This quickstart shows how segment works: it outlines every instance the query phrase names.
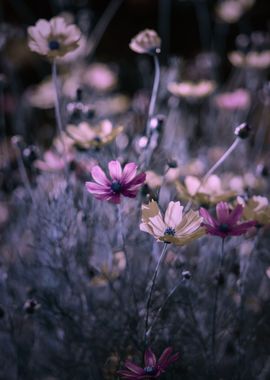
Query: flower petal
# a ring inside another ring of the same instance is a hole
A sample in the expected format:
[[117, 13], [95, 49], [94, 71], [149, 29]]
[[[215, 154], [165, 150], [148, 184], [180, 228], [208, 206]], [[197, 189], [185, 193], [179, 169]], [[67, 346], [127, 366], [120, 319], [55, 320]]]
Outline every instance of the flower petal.
[[122, 172], [122, 170], [121, 165], [119, 161], [110, 161], [108, 165], [110, 175], [113, 180], [121, 180]]
[[146, 172], [145, 174], [144, 172], [139, 174], [135, 177], [129, 182], [127, 184], [128, 187], [135, 187], [139, 186], [145, 182], [146, 176]]
[[144, 359], [145, 367], [155, 367], [156, 363], [156, 357], [155, 355], [150, 348], [147, 348], [146, 352], [145, 350]]
[[181, 222], [182, 218], [183, 206], [180, 205], [180, 202], [169, 202], [169, 204], [166, 211], [164, 220], [166, 225], [172, 228], [174, 228]]
[[243, 206], [238, 204], [233, 210], [230, 214], [227, 220], [227, 223], [231, 225], [233, 225], [237, 223], [240, 219], [242, 215], [243, 211]]
[[121, 179], [121, 183], [123, 184], [127, 184], [129, 182], [135, 177], [137, 169], [137, 165], [134, 163], [129, 163], [127, 164], [126, 164], [123, 170], [122, 178]]
[[217, 218], [220, 223], [226, 223], [227, 225], [229, 217], [230, 213], [229, 211], [229, 207], [228, 203], [224, 202], [219, 202], [216, 206], [216, 210]]
[[206, 209], [201, 207], [199, 211], [200, 215], [202, 216], [204, 220], [204, 224], [208, 224], [212, 226], [213, 227], [217, 227], [218, 225], [217, 221], [216, 221]]
[[128, 359], [125, 363], [125, 367], [129, 369], [132, 372], [138, 375], [143, 375], [144, 373], [144, 372], [143, 368], [140, 367], [135, 364], [129, 360]]
[[101, 185], [106, 186], [110, 185], [110, 182], [106, 176], [104, 172], [100, 167], [101, 166], [96, 165], [92, 168], [91, 173], [91, 174], [93, 178], [97, 183]]

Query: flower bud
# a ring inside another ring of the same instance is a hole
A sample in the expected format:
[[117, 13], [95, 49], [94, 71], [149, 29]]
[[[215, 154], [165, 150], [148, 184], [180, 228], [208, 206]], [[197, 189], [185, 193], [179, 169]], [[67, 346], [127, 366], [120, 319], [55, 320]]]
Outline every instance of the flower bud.
[[249, 137], [251, 129], [249, 125], [247, 123], [243, 123], [241, 124], [235, 128], [234, 134], [238, 137], [242, 139], [245, 139]]

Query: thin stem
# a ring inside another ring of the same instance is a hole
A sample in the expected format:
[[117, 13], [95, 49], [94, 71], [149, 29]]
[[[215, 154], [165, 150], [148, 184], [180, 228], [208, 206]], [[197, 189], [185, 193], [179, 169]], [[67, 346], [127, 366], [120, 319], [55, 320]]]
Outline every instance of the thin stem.
[[146, 337], [148, 338], [152, 330], [152, 329], [164, 308], [165, 308], [168, 302], [173, 295], [183, 282], [183, 280], [179, 281], [170, 292], [166, 298], [163, 304], [161, 305], [153, 319], [153, 320], [150, 326], [146, 332]]
[[[214, 304], [213, 308], [212, 327], [212, 366], [214, 371], [215, 371], [216, 365], [216, 321], [218, 305], [219, 291], [219, 282], [217, 278], [216, 290], [215, 288]], [[224, 255], [224, 246], [225, 238], [222, 238], [221, 250], [218, 275], [221, 273], [223, 267]]]
[[[194, 195], [195, 196], [199, 191], [213, 172], [217, 170], [220, 165], [225, 161], [236, 148], [241, 140], [241, 139], [237, 137], [233, 143], [226, 151], [222, 156], [208, 171], [204, 176]], [[185, 207], [185, 211], [188, 211], [191, 206], [192, 202], [192, 200], [190, 200]]]
[[142, 155], [141, 165], [141, 169], [143, 169], [149, 164], [151, 157], [152, 152], [151, 149], [151, 118], [152, 118], [154, 114], [158, 91], [160, 80], [160, 69], [159, 60], [157, 54], [153, 55], [155, 69], [154, 80], [151, 97], [148, 112], [148, 114], [146, 126], [146, 131], [147, 143], [144, 149], [144, 151]]
[[16, 152], [16, 157], [18, 165], [19, 172], [22, 180], [26, 189], [29, 194], [32, 201], [33, 204], [34, 202], [34, 196], [32, 191], [31, 186], [27, 173], [22, 157], [21, 152], [19, 148], [16, 144], [14, 144]]
[[58, 81], [56, 61], [54, 60], [52, 63], [52, 78], [55, 90], [55, 113], [59, 138], [62, 144], [63, 148], [64, 169], [65, 173], [66, 180], [68, 180], [67, 161], [67, 154], [66, 147], [63, 135], [64, 133], [63, 123], [62, 120], [60, 108], [60, 98]]
[[147, 301], [146, 308], [145, 330], [144, 340], [145, 344], [145, 347], [147, 344], [147, 334], [149, 323], [149, 314], [151, 303], [153, 291], [155, 286], [156, 280], [158, 274], [159, 268], [165, 257], [167, 250], [168, 245], [166, 242], [163, 247], [163, 248], [162, 252], [160, 256], [156, 267], [152, 278], [150, 290]]

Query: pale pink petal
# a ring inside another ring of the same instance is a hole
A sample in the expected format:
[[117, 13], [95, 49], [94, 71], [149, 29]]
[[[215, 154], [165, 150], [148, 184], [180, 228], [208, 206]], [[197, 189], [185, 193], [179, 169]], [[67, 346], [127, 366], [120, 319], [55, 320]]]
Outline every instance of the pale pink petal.
[[93, 178], [97, 183], [105, 186], [109, 186], [110, 184], [110, 182], [106, 176], [104, 172], [100, 167], [101, 166], [96, 165], [92, 168], [91, 173], [91, 174]]
[[113, 180], [119, 180], [120, 182], [122, 174], [122, 170], [121, 165], [119, 161], [110, 161], [108, 165], [110, 175]]
[[182, 218], [183, 205], [182, 207], [180, 204], [180, 202], [170, 202], [168, 206], [166, 211], [164, 220], [166, 225], [172, 228], [174, 228], [181, 222]]

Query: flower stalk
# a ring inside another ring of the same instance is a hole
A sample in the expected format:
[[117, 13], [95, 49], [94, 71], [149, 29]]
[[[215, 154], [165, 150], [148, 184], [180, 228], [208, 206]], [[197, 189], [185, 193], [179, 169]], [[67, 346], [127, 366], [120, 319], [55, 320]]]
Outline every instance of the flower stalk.
[[147, 346], [148, 340], [148, 335], [147, 335], [149, 324], [149, 315], [152, 298], [153, 291], [155, 287], [157, 277], [161, 263], [164, 261], [166, 254], [168, 246], [168, 243], [164, 243], [162, 252], [160, 256], [156, 267], [152, 278], [151, 285], [147, 301], [146, 308], [145, 330], [144, 339], [145, 346]]

